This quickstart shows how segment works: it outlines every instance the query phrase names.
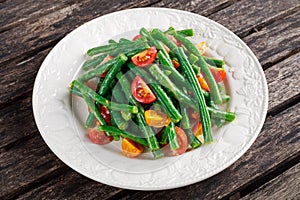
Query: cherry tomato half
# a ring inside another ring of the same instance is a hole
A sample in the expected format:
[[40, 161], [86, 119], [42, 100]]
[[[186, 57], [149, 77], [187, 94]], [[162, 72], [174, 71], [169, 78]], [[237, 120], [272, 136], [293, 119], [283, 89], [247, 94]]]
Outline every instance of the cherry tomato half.
[[142, 36], [139, 34], [135, 36], [132, 40], [134, 41], [140, 39]]
[[176, 69], [180, 66], [180, 64], [177, 60], [173, 59], [172, 62], [172, 63]]
[[221, 68], [214, 67], [210, 67], [210, 70], [212, 74], [213, 75], [216, 82], [222, 82], [225, 78], [226, 77], [226, 73], [225, 69]]
[[89, 139], [90, 139], [92, 143], [103, 145], [108, 143], [112, 141], [113, 139], [113, 137], [111, 136], [107, 136], [105, 133], [105, 132], [97, 130], [98, 129], [89, 128], [88, 131]]
[[209, 87], [206, 81], [201, 73], [198, 75], [197, 76], [198, 81], [200, 84], [201, 88], [208, 92], [210, 91]]
[[186, 151], [188, 147], [188, 140], [186, 135], [184, 131], [180, 128], [176, 126], [175, 129], [176, 127], [176, 135], [179, 146], [179, 148], [173, 151], [172, 152], [173, 155], [180, 155], [186, 152]]
[[153, 63], [156, 58], [157, 53], [157, 49], [154, 47], [152, 47], [139, 53], [133, 56], [131, 59], [134, 64], [139, 67], [145, 67]]
[[195, 124], [193, 128], [192, 129], [192, 130], [194, 134], [199, 140], [203, 145], [204, 141], [204, 138], [203, 133], [202, 124], [201, 122], [197, 122], [199, 123]]
[[122, 154], [130, 158], [136, 157], [141, 154], [144, 150], [144, 147], [141, 145], [127, 138], [124, 138], [122, 141]]
[[100, 112], [103, 117], [109, 126], [110, 124], [111, 126], [111, 115], [107, 107], [102, 105], [100, 107]]
[[147, 104], [154, 102], [156, 99], [156, 97], [148, 86], [142, 78], [138, 76], [136, 76], [133, 80], [131, 84], [131, 90], [132, 94], [136, 100], [142, 103]]

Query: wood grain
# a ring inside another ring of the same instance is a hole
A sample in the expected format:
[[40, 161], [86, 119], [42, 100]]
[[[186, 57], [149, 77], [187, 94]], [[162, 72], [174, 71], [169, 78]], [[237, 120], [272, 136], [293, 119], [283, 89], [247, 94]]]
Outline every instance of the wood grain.
[[285, 161], [300, 155], [299, 151], [300, 141], [300, 104], [298, 104], [273, 117], [268, 118], [263, 127], [262, 131], [250, 149], [235, 163], [221, 173], [201, 182], [174, 190], [161, 191], [155, 192], [138, 192], [134, 195], [127, 196], [123, 199], [159, 199], [163, 198], [167, 199], [171, 198], [180, 199], [195, 199], [199, 198], [204, 199], [220, 199], [231, 195], [244, 188], [249, 184], [264, 176], [270, 170], [276, 168], [276, 166]]
[[299, 68], [300, 64], [300, 53], [298, 53], [269, 68], [265, 71], [265, 75], [268, 83], [269, 95], [269, 112], [272, 113], [276, 112], [283, 104], [292, 99], [299, 98], [300, 94], [300, 84], [299, 80], [300, 74]]
[[188, 1], [186, 0], [182, 1], [164, 0], [151, 6], [158, 7], [170, 8], [194, 12], [201, 15], [206, 16], [210, 15], [222, 9], [223, 8], [228, 6], [234, 3], [237, 0], [221, 0], [217, 1], [203, 0], [194, 0]]
[[284, 16], [288, 15], [293, 12], [299, 10], [300, 5], [299, 0], [280, 1], [264, 0], [266, 1], [258, 0], [244, 0], [236, 3], [210, 16], [209, 17], [235, 32], [238, 36], [243, 37], [249, 34], [254, 29], [258, 30], [267, 25], [276, 21]]
[[300, 164], [296, 165], [277, 177], [271, 181], [260, 187], [246, 196], [241, 199], [243, 200], [250, 200], [254, 199], [258, 200], [275, 199], [298, 199], [300, 196]]
[[0, 63], [9, 61], [16, 58], [21, 59], [27, 56], [33, 56], [38, 51], [52, 46], [65, 35], [80, 25], [92, 19], [111, 12], [129, 8], [146, 6], [157, 1], [154, 0], [116, 1], [105, 0], [100, 2], [95, 0], [88, 0], [58, 9], [33, 21], [26, 21], [7, 31], [0, 33], [0, 43], [2, 44], [0, 47]]
[[300, 51], [300, 39], [299, 41], [300, 33], [300, 20], [299, 16], [300, 14], [300, 10], [293, 14], [279, 20], [268, 26], [263, 28], [262, 30], [247, 37], [243, 38], [243, 39], [257, 56], [260, 62], [264, 68], [267, 68], [291, 55]]
[[32, 190], [29, 192], [19, 196], [17, 199], [30, 199], [34, 200], [35, 199], [39, 200], [42, 197], [49, 199], [87, 199], [106, 199], [113, 196], [117, 193], [123, 190], [118, 188], [113, 187], [93, 181], [87, 178], [72, 170], [67, 170], [69, 171], [64, 171], [61, 175], [53, 179], [51, 179], [42, 186]]
[[13, 1], [7, 1], [1, 4], [0, 11], [0, 32], [3, 32], [8, 30], [23, 23], [37, 19], [44, 15], [51, 13], [62, 8], [80, 2], [77, 0], [78, 1], [66, 0], [60, 0], [44, 1], [46, 0], [41, 1], [27, 0], [28, 1], [20, 0], [15, 0]]

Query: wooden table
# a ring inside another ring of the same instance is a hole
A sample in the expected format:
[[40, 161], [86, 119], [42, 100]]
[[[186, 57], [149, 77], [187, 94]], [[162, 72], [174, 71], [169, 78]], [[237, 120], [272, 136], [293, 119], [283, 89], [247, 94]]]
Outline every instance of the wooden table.
[[[0, 199], [120, 199], [239, 199], [300, 199], [300, 77], [300, 0], [221, 0], [215, 1], [203, 0], [185, 1], [167, 0], [163, 1], [153, 0], [116, 1], [106, 0], [101, 1], [89, 0], [82, 1], [78, 0], [36, 0], [0, 0], [0, 89], [1, 93], [0, 102], [0, 174], [1, 178], [0, 187]], [[267, 79], [269, 90], [269, 105], [267, 117], [262, 130], [254, 144], [239, 160], [222, 172], [208, 179], [186, 187], [164, 191], [156, 191], [146, 192], [121, 189], [95, 182], [77, 173], [67, 166], [53, 154], [42, 139], [34, 121], [31, 102], [34, 79], [44, 58], [60, 39], [75, 28], [92, 19], [114, 11], [137, 7], [149, 7], [147, 6], [174, 8], [190, 11], [207, 17], [218, 22], [236, 33], [254, 52], [258, 58], [263, 68]]]

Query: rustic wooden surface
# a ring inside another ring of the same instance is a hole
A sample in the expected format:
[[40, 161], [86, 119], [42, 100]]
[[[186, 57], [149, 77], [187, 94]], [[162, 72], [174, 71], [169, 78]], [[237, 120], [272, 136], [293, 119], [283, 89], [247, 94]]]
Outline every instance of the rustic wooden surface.
[[[44, 0], [16, 0], [12, 1], [0, 0], [0, 7], [0, 114], [0, 199], [158, 199], [239, 199], [299, 199], [300, 182], [299, 178], [300, 144], [300, 71], [300, 0], [275, 1], [271, 0], [222, 0], [218, 1], [202, 0], [185, 1], [165, 0], [104, 1], [88, 0], [83, 1], [59, 0], [48, 1]], [[148, 7], [146, 6], [175, 8], [189, 11], [206, 16], [222, 24], [231, 30], [244, 40], [257, 56], [264, 70], [267, 79], [269, 90], [269, 105], [268, 114], [262, 130], [258, 138], [248, 151], [235, 163], [225, 170], [209, 179], [181, 188], [164, 191], [145, 192], [121, 189], [95, 182], [79, 174], [68, 167], [53, 154], [42, 139], [36, 127], [32, 112], [31, 98], [34, 79], [44, 58], [58, 41], [75, 28], [92, 19], [114, 11], [137, 7]]]

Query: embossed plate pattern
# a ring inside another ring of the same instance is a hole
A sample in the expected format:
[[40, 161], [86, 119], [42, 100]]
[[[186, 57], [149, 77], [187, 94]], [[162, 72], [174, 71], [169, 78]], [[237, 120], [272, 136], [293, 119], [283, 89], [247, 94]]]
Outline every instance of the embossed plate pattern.
[[[261, 66], [253, 53], [237, 36], [219, 24], [204, 17], [191, 13], [172, 9], [156, 8], [139, 8], [112, 13], [95, 19], [81, 26], [70, 33], [57, 44], [48, 55], [41, 66], [35, 81], [33, 95], [33, 108], [35, 120], [42, 137], [51, 150], [65, 163], [78, 172], [96, 181], [117, 187], [142, 190], [156, 190], [180, 187], [203, 180], [216, 174], [228, 167], [244, 154], [254, 141], [260, 132], [266, 115], [268, 99], [267, 85]], [[178, 29], [191, 28], [195, 29], [195, 36], [191, 39], [195, 42], [206, 41], [209, 47], [209, 53], [226, 61], [227, 76], [230, 93], [232, 99], [229, 106], [230, 110], [237, 113], [237, 119], [232, 123], [225, 125], [214, 134], [214, 143], [197, 149], [175, 158], [165, 158], [157, 160], [143, 160], [124, 158], [121, 154], [110, 152], [104, 148], [92, 144], [85, 139], [84, 134], [78, 129], [81, 125], [74, 119], [71, 98], [68, 92], [68, 85], [72, 81], [85, 58], [84, 56], [87, 49], [106, 42], [110, 38], [126, 33], [131, 37], [142, 27], [150, 28], [155, 27], [167, 29], [170, 25]], [[112, 167], [113, 163], [121, 162], [126, 164], [126, 170]], [[107, 161], [102, 162], [102, 155], [106, 155]], [[140, 166], [137, 170], [132, 166]]]

